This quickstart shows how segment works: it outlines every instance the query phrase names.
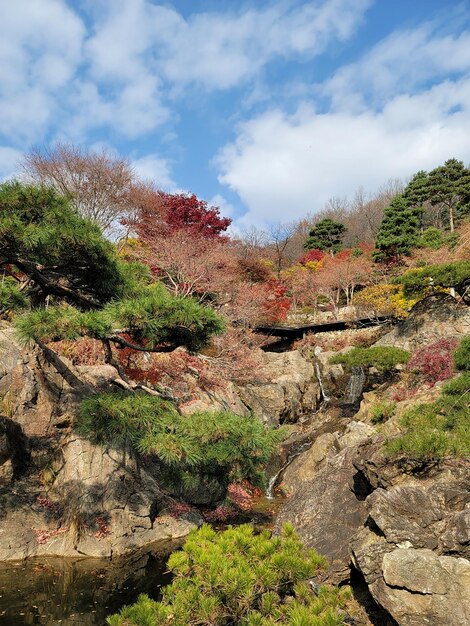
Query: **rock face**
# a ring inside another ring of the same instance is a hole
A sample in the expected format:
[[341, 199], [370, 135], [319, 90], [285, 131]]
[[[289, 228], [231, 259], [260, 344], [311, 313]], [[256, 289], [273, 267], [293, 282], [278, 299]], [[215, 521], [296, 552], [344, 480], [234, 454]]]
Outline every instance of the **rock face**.
[[351, 551], [354, 564], [363, 574], [375, 600], [388, 611], [400, 625], [413, 626], [420, 624], [447, 624], [451, 626], [470, 623], [470, 463], [463, 461], [448, 461], [439, 468], [430, 469], [420, 478], [406, 476], [386, 463], [380, 464], [380, 456], [376, 454], [371, 460], [357, 464], [374, 485], [379, 485], [365, 501], [368, 514], [368, 522], [351, 541]]
[[[470, 459], [443, 459], [439, 463], [410, 458], [385, 459], [382, 453], [384, 438], [397, 435], [402, 427], [400, 417], [411, 405], [435, 401], [440, 392], [439, 384], [399, 403], [392, 418], [380, 426], [380, 434], [370, 425], [370, 409], [382, 396], [387, 381], [382, 381], [376, 390], [365, 394], [360, 408], [346, 429], [323, 433], [314, 440], [310, 449], [299, 456], [285, 473], [284, 481], [292, 495], [278, 517], [277, 531], [286, 520], [297, 527], [303, 540], [329, 558], [332, 564], [326, 576], [333, 582], [348, 580], [350, 566], [361, 573], [373, 598], [399, 626], [462, 626], [470, 623]], [[411, 316], [378, 341], [375, 345], [394, 345], [411, 351], [442, 338], [461, 338], [470, 333], [470, 308], [458, 306], [453, 298], [440, 296], [429, 298], [415, 306]], [[328, 389], [338, 396], [344, 381], [342, 369], [329, 365], [330, 353], [324, 352], [317, 355]]]
[[330, 565], [328, 581], [336, 583], [349, 579], [349, 547], [351, 539], [367, 519], [367, 510], [364, 505], [364, 486], [361, 481], [361, 476], [354, 465], [359, 442], [368, 438], [373, 430], [370, 426], [363, 424], [354, 434], [355, 426], [349, 427], [343, 435], [328, 433], [322, 435], [314, 443], [309, 451], [299, 457], [286, 473], [285, 481], [292, 495], [283, 508], [277, 519], [276, 530], [280, 529], [285, 522], [292, 523], [307, 546], [315, 548], [329, 559]]
[[[18, 344], [11, 327], [4, 325], [0, 330], [0, 416], [0, 459], [0, 561], [22, 559], [33, 556], [106, 557], [125, 554], [144, 546], [184, 536], [202, 520], [194, 511], [176, 519], [166, 514], [172, 500], [159, 488], [159, 468], [148, 461], [145, 465], [121, 451], [95, 446], [73, 433], [73, 422], [79, 401], [88, 393], [111, 389], [119, 374], [109, 365], [75, 367], [65, 359], [58, 360], [56, 354], [38, 346], [25, 349]], [[188, 412], [196, 410], [231, 410], [242, 415], [252, 411], [269, 424], [295, 420], [305, 413], [315, 411], [319, 398], [319, 389], [312, 364], [298, 352], [283, 354], [261, 354], [269, 383], [246, 385], [242, 389], [230, 383], [223, 391], [212, 394], [202, 392], [195, 400], [182, 408]], [[220, 485], [208, 485], [192, 498], [192, 502], [206, 505], [224, 496]]]
[[392, 331], [377, 341], [375, 345], [380, 346], [393, 346], [405, 349], [412, 352], [423, 345], [432, 343], [442, 338], [453, 338], [459, 340], [470, 333], [470, 307], [457, 304], [456, 300], [450, 296], [435, 295], [421, 300], [414, 306], [409, 317], [396, 326]]
[[239, 389], [239, 396], [244, 404], [267, 424], [275, 426], [281, 423], [297, 421], [301, 416], [313, 413], [319, 404], [321, 393], [319, 384], [317, 380], [313, 363], [305, 358], [299, 351], [281, 353], [262, 353], [263, 367], [266, 378], [269, 382], [261, 383], [247, 384]]
[[331, 563], [327, 576], [328, 581], [336, 583], [348, 580], [350, 564], [362, 573], [373, 597], [400, 626], [443, 625], [455, 626], [470, 623], [470, 462], [465, 460], [447, 460], [436, 466], [401, 460], [394, 462], [385, 460], [380, 452], [382, 441], [370, 425], [352, 421], [343, 433], [327, 433], [318, 437], [310, 449], [295, 460], [286, 472], [284, 483], [293, 494], [279, 515], [276, 526], [278, 532], [284, 522], [291, 522], [297, 529], [304, 542], [326, 556]]
[[101, 449], [80, 438], [69, 437], [56, 455], [50, 470], [55, 476], [50, 487], [46, 489], [31, 476], [14, 486], [18, 497], [12, 498], [0, 490], [1, 515], [0, 536], [0, 561], [16, 560], [34, 556], [78, 556], [107, 557], [129, 553], [142, 546], [185, 536], [195, 525], [195, 521], [174, 518], [159, 514], [164, 499], [154, 477], [144, 468], [139, 468], [134, 460], [117, 451]]
[[141, 546], [184, 536], [198, 523], [198, 519], [177, 519], [164, 515], [165, 498], [158, 485], [156, 468], [139, 466], [134, 458], [114, 450], [105, 450], [73, 435], [70, 429], [78, 400], [91, 390], [109, 389], [117, 374], [114, 368], [106, 365], [76, 369], [65, 362], [58, 369], [49, 361], [47, 352], [38, 348], [24, 349], [17, 344], [11, 327], [0, 329], [0, 407], [9, 417], [0, 417], [0, 562], [42, 555], [107, 557], [127, 553]]

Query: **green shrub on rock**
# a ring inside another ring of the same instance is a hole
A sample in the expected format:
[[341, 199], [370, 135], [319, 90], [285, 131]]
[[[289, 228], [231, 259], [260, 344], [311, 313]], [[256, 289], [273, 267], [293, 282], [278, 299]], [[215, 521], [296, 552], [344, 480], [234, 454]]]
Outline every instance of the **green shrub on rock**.
[[28, 299], [18, 287], [17, 281], [10, 277], [4, 277], [0, 282], [0, 316], [7, 315], [20, 310], [25, 309], [28, 305]]
[[[391, 455], [406, 455], [413, 458], [435, 460], [445, 456], [470, 457], [470, 371], [466, 371], [458, 377], [449, 381], [443, 386], [441, 396], [434, 403], [414, 405], [402, 417], [401, 424], [404, 428], [403, 434], [387, 443], [386, 450]], [[460, 354], [464, 354], [465, 347]]]
[[381, 423], [389, 419], [393, 416], [395, 409], [397, 403], [393, 402], [382, 401], [375, 404], [371, 407], [370, 414], [371, 422], [374, 424]]
[[391, 347], [373, 346], [368, 348], [355, 348], [344, 354], [338, 354], [331, 358], [330, 362], [334, 364], [343, 364], [350, 368], [357, 367], [374, 367], [378, 370], [383, 373], [393, 370], [397, 364], [404, 364], [409, 360], [410, 356], [409, 352], [399, 348]]
[[470, 336], [466, 336], [460, 343], [458, 347], [454, 353], [454, 362], [457, 369], [463, 371], [470, 371]]
[[188, 415], [180, 415], [173, 405], [157, 397], [144, 394], [122, 392], [102, 394], [85, 399], [80, 405], [80, 416], [76, 426], [78, 431], [98, 444], [130, 447], [139, 453], [156, 457], [162, 468], [162, 478], [172, 490], [191, 500], [190, 494], [209, 484], [219, 484], [225, 489], [230, 482], [246, 479], [255, 484], [262, 484], [264, 475], [263, 471], [283, 433], [268, 428], [252, 416], [241, 416], [228, 412], [199, 412]]
[[164, 588], [162, 602], [156, 602], [143, 595], [139, 596], [138, 601], [107, 620], [110, 626], [186, 626], [193, 624], [220, 626], [272, 626], [279, 625], [302, 626], [340, 626], [345, 623], [342, 609], [350, 596], [349, 589], [310, 585], [308, 581], [326, 566], [325, 560], [313, 550], [306, 550], [292, 527], [286, 524], [280, 537], [272, 537], [268, 530], [256, 535], [251, 525], [243, 525], [218, 533], [207, 525], [191, 533], [182, 550], [171, 554], [168, 565], [174, 576], [173, 582]]

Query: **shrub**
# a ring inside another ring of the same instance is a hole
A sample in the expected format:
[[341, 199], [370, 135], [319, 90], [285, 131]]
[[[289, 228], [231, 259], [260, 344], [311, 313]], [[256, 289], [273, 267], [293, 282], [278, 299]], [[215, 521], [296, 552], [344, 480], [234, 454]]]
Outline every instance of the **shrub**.
[[263, 471], [282, 435], [279, 431], [270, 430], [253, 416], [239, 416], [229, 412], [201, 412], [183, 416], [178, 413], [172, 404], [154, 396], [122, 392], [102, 394], [83, 400], [80, 406], [80, 416], [76, 427], [79, 432], [100, 444], [130, 447], [140, 454], [156, 456], [162, 467], [162, 478], [169, 488], [186, 498], [191, 491], [208, 486], [221, 485], [225, 490], [230, 482], [246, 479], [262, 485], [264, 476]]
[[191, 532], [182, 550], [171, 554], [168, 565], [174, 576], [173, 582], [162, 590], [163, 598], [159, 603], [142, 594], [135, 604], [122, 609], [120, 613], [109, 617], [107, 621], [110, 626], [152, 626], [158, 624], [173, 626], [186, 626], [190, 624], [204, 624], [216, 626], [269, 626], [273, 625], [339, 626], [344, 623], [342, 610], [350, 596], [349, 589], [324, 586], [312, 590], [308, 580], [325, 566], [325, 560], [313, 550], [306, 550], [292, 528], [286, 524], [280, 537], [274, 537], [266, 530], [256, 535], [251, 525], [243, 525], [218, 533], [205, 524], [201, 529]]
[[0, 315], [7, 313], [18, 311], [27, 307], [28, 303], [28, 299], [23, 292], [19, 290], [17, 281], [10, 277], [3, 277], [0, 282]]
[[445, 456], [457, 456], [465, 458], [470, 457], [470, 372], [465, 372], [457, 378], [443, 385], [442, 394], [435, 403], [417, 405], [408, 410], [402, 418], [401, 423], [404, 428], [404, 433], [397, 438], [388, 442], [386, 448], [389, 454], [404, 454], [421, 459], [439, 459]]
[[407, 371], [411, 373], [416, 383], [422, 382], [432, 386], [437, 382], [451, 378], [454, 373], [454, 366], [452, 354], [457, 346], [457, 341], [453, 339], [441, 339], [433, 343], [418, 349], [412, 356], [408, 362], [407, 367]]
[[331, 358], [330, 362], [334, 364], [343, 364], [350, 368], [357, 367], [374, 367], [383, 373], [391, 371], [399, 364], [407, 363], [410, 357], [410, 353], [400, 348], [390, 347], [373, 346], [368, 348], [354, 348], [345, 354], [338, 354]]
[[402, 286], [397, 285], [393, 285], [385, 283], [373, 285], [364, 288], [355, 295], [354, 302], [357, 309], [367, 315], [382, 316], [392, 316], [402, 318], [406, 317], [410, 308], [415, 304], [416, 300], [405, 297]]
[[424, 230], [420, 237], [418, 239], [417, 244], [419, 247], [423, 247], [435, 249], [438, 249], [443, 246], [446, 241], [446, 238], [443, 232], [439, 229], [435, 227], [429, 227]]
[[457, 369], [465, 371], [470, 371], [470, 336], [467, 336], [461, 341], [459, 346], [454, 353], [454, 362]]
[[160, 345], [186, 346], [191, 350], [197, 350], [206, 345], [212, 336], [224, 332], [225, 322], [210, 308], [201, 306], [192, 298], [177, 298], [168, 293], [162, 284], [157, 283], [142, 289], [131, 297], [108, 303], [102, 309], [84, 312], [66, 304], [36, 309], [20, 317], [16, 322], [17, 331], [21, 340], [27, 343], [38, 338], [45, 342], [75, 339], [82, 336], [99, 339], [110, 339], [119, 345], [125, 328], [130, 338], [137, 337], [133, 341], [151, 350]]
[[396, 402], [391, 402], [381, 401], [372, 406], [370, 411], [371, 423], [375, 424], [383, 422], [389, 419], [393, 416], [396, 406]]
[[403, 285], [405, 296], [410, 297], [414, 295], [422, 295], [427, 293], [427, 289], [431, 283], [436, 287], [450, 288], [453, 287], [467, 302], [470, 298], [466, 292], [467, 288], [470, 284], [470, 261], [460, 261], [456, 262], [427, 266], [422, 268], [409, 270], [401, 276], [394, 279], [393, 283]]
[[325, 256], [324, 252], [318, 249], [313, 249], [309, 250], [300, 257], [298, 261], [301, 265], [307, 266], [307, 265], [312, 263], [314, 264], [318, 264], [322, 261]]
[[91, 339], [87, 337], [70, 340], [65, 340], [51, 343], [49, 347], [62, 356], [69, 359], [73, 365], [96, 365], [104, 362], [104, 350], [101, 342], [95, 339]]

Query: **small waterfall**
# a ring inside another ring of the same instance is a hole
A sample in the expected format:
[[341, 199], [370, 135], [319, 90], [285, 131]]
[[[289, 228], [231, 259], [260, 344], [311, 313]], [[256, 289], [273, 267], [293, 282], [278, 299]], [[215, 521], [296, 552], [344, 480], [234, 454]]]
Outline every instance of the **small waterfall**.
[[366, 377], [363, 367], [353, 367], [346, 391], [345, 398], [345, 402], [348, 404], [355, 404], [360, 398], [363, 390]]
[[325, 389], [318, 361], [315, 361], [315, 368], [317, 379], [319, 383], [322, 395], [323, 401], [327, 403], [330, 399]]
[[296, 450], [291, 452], [286, 461], [276, 474], [273, 475], [269, 480], [265, 495], [266, 499], [272, 500], [274, 497], [273, 495], [274, 489], [280, 477], [287, 467], [291, 464], [293, 460], [312, 445], [312, 441], [308, 441], [299, 446]]

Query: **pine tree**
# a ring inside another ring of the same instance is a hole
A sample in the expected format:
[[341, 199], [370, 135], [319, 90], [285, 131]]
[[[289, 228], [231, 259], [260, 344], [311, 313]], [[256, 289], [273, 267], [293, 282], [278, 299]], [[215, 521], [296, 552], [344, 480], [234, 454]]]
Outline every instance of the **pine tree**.
[[424, 211], [423, 207], [425, 202], [429, 200], [429, 178], [428, 173], [423, 170], [419, 170], [413, 177], [404, 190], [402, 195], [407, 204], [410, 208], [412, 207], [416, 210], [416, 214], [419, 218], [420, 226], [420, 230], [423, 231], [424, 226], [423, 221]]
[[455, 222], [470, 211], [470, 170], [464, 166], [463, 162], [456, 159], [448, 159], [444, 165], [436, 168], [430, 172], [428, 182], [429, 197], [433, 205], [441, 204], [447, 208], [448, 220], [450, 231], [454, 232], [455, 226]]
[[5, 285], [2, 290], [3, 308], [25, 303], [24, 298], [28, 299], [31, 310], [16, 320], [17, 329], [24, 340], [41, 342], [89, 336], [103, 341], [108, 362], [115, 364], [112, 355], [111, 344], [143, 351], [168, 351], [183, 345], [194, 351], [206, 344], [211, 336], [223, 332], [224, 324], [212, 309], [198, 305], [195, 300], [173, 297], [158, 283], [151, 284], [150, 269], [137, 262], [127, 263], [118, 258], [115, 248], [102, 234], [99, 228], [89, 220], [79, 216], [66, 200], [53, 189], [12, 182], [0, 185], [0, 268], [23, 287], [20, 298], [17, 291], [8, 286], [8, 303]]
[[229, 412], [203, 412], [181, 415], [172, 404], [154, 396], [138, 393], [121, 392], [95, 395], [81, 402], [77, 431], [98, 444], [132, 448], [135, 452], [155, 458], [160, 466], [160, 481], [170, 492], [192, 503], [195, 494], [198, 499], [202, 491], [210, 496], [209, 486], [215, 487], [219, 497], [224, 495], [230, 481], [241, 481], [247, 478], [251, 483], [262, 485], [265, 466], [275, 451], [282, 434], [279, 430], [270, 430], [253, 416], [239, 416]]
[[218, 533], [206, 525], [191, 533], [181, 551], [173, 552], [167, 564], [174, 577], [173, 582], [162, 590], [162, 600], [157, 602], [144, 595], [139, 596], [137, 602], [107, 619], [109, 626], [144, 626], [164, 624], [168, 626], [208, 625], [219, 626], [340, 626], [346, 623], [344, 610], [350, 595], [349, 587], [337, 588], [325, 585], [318, 586], [310, 579], [321, 572], [327, 562], [314, 550], [306, 550], [291, 525], [285, 525], [280, 536], [272, 537], [267, 529], [257, 534], [251, 525], [243, 525]]
[[407, 201], [402, 195], [398, 195], [392, 201], [389, 206], [385, 209], [383, 219], [377, 236], [376, 245], [378, 251], [375, 255], [376, 260], [390, 260], [394, 258], [399, 261], [402, 255], [407, 255], [412, 247], [416, 244], [419, 233], [419, 216], [420, 210], [410, 207]]
[[324, 251], [328, 251], [332, 254], [339, 251], [346, 229], [345, 225], [328, 218], [320, 221], [316, 225], [310, 232], [308, 238], [304, 244], [304, 249], [318, 249]]
[[58, 296], [83, 309], [92, 309], [124, 293], [126, 282], [112, 244], [103, 237], [97, 226], [79, 216], [69, 205], [67, 200], [52, 189], [11, 182], [0, 185], [0, 266], [13, 276], [26, 275], [30, 281], [26, 293], [37, 303], [43, 302], [47, 296]]

